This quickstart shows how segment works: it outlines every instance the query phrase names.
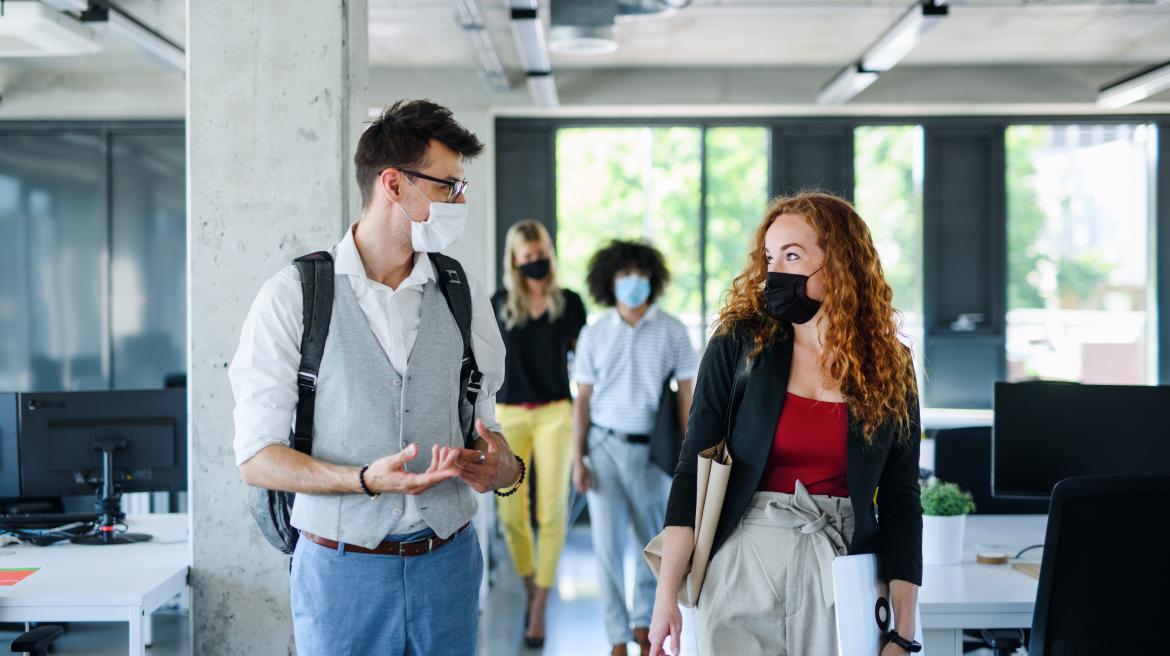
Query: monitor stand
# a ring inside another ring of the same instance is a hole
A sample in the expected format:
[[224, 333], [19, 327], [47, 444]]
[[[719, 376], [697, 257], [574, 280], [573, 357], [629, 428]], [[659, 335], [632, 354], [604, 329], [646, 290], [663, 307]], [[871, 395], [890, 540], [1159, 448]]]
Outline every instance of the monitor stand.
[[148, 534], [130, 533], [117, 533], [116, 526], [124, 522], [125, 515], [120, 508], [121, 491], [115, 489], [114, 481], [113, 460], [114, 451], [125, 448], [126, 440], [113, 438], [95, 440], [95, 449], [102, 451], [102, 462], [103, 472], [101, 484], [96, 493], [95, 510], [100, 516], [93, 532], [83, 535], [71, 537], [70, 541], [75, 544], [90, 545], [106, 545], [139, 543], [151, 540], [152, 536]]

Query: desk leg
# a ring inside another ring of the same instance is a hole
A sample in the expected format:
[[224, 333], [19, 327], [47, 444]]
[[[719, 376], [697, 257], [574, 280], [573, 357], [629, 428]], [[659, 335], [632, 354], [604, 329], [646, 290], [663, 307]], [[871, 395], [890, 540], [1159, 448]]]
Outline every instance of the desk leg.
[[129, 610], [128, 622], [129, 626], [129, 656], [146, 656], [145, 643], [145, 630], [144, 625], [146, 620], [142, 607], [131, 607]]
[[153, 614], [145, 614], [143, 620], [143, 626], [144, 646], [148, 648], [153, 645]]
[[923, 631], [924, 644], [922, 654], [932, 656], [962, 656], [963, 652], [962, 635], [962, 629], [928, 629]]

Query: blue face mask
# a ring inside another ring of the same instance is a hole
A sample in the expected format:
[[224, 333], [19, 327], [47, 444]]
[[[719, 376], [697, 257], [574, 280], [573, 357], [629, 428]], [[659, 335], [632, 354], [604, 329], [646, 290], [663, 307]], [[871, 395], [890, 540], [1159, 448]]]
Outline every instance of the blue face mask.
[[640, 307], [649, 299], [651, 292], [651, 284], [647, 277], [635, 274], [631, 274], [615, 278], [615, 296], [622, 304], [632, 308]]

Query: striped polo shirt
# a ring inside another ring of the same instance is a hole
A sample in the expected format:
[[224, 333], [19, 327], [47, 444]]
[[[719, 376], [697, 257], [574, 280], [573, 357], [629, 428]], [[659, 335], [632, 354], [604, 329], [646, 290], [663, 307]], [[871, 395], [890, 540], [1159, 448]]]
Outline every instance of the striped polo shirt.
[[634, 327], [623, 320], [617, 310], [609, 311], [592, 325], [585, 327], [579, 337], [574, 361], [573, 378], [578, 384], [591, 384], [593, 388], [590, 405], [590, 420], [596, 425], [631, 434], [648, 434], [653, 428], [663, 382], [673, 371], [677, 380], [686, 381], [696, 378], [699, 363], [685, 326], [676, 318], [652, 306]]

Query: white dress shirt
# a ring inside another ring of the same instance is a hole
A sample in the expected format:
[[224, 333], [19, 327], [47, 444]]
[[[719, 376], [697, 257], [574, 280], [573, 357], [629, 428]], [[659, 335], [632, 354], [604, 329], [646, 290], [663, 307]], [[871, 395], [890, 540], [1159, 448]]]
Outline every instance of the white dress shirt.
[[[266, 282], [260, 290], [243, 325], [239, 346], [228, 371], [235, 401], [233, 445], [237, 467], [271, 444], [287, 445], [298, 397], [296, 380], [300, 362], [300, 345], [303, 328], [302, 304], [303, 298], [299, 271], [294, 267], [286, 267]], [[433, 266], [426, 254], [416, 254], [412, 273], [395, 289], [367, 278], [351, 229], [333, 250], [335, 276], [347, 276], [367, 323], [392, 366], [400, 374], [404, 373], [419, 330], [423, 284], [436, 278]], [[477, 399], [475, 416], [483, 419], [490, 430], [501, 432], [495, 417], [495, 398], [504, 378], [505, 349], [488, 295], [474, 276], [469, 276], [472, 305], [471, 343], [479, 370], [484, 374], [482, 389]], [[408, 532], [422, 527], [415, 503], [416, 497], [408, 496], [405, 514], [393, 532]]]

